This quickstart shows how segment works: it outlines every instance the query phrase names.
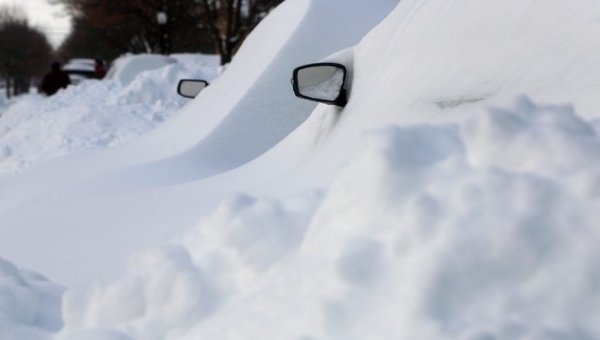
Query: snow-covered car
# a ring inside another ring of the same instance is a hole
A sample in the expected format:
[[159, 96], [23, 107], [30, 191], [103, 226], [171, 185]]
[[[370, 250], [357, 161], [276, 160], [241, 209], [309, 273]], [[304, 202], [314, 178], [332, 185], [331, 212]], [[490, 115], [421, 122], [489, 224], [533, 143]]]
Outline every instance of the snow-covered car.
[[63, 66], [63, 70], [68, 74], [72, 84], [78, 84], [84, 80], [94, 78], [95, 63], [95, 59], [81, 58], [74, 58], [76, 59], [71, 59]]
[[176, 58], [160, 55], [143, 54], [135, 55], [129, 54], [118, 58], [113, 63], [106, 76], [106, 79], [112, 79], [120, 83], [121, 85], [126, 86], [130, 84], [140, 73], [147, 71], [161, 68], [165, 66], [178, 63]]

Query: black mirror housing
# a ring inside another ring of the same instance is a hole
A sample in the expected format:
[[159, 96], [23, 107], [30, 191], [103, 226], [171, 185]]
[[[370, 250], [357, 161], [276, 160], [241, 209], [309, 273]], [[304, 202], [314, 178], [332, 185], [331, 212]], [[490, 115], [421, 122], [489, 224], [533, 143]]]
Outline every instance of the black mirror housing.
[[347, 103], [347, 90], [345, 89], [347, 70], [344, 65], [336, 63], [314, 63], [297, 67], [293, 70], [292, 83], [294, 94], [299, 98], [337, 106], [344, 107]]
[[183, 79], [179, 81], [177, 89], [177, 93], [182, 96], [188, 98], [194, 98], [205, 88], [210, 84], [206, 80], [193, 79]]

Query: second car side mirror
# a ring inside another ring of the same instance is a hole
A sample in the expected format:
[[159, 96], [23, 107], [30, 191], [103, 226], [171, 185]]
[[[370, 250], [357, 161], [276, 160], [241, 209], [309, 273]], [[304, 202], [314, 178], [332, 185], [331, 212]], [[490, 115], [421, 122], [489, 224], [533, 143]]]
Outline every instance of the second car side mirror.
[[188, 98], [195, 98], [203, 89], [209, 85], [208, 81], [203, 80], [191, 79], [183, 79], [179, 81], [177, 89], [177, 93], [182, 96]]
[[345, 88], [346, 77], [347, 71], [345, 66], [337, 63], [315, 63], [298, 67], [293, 71], [292, 82], [294, 92], [297, 97], [305, 99], [342, 107], [347, 104], [347, 92]]

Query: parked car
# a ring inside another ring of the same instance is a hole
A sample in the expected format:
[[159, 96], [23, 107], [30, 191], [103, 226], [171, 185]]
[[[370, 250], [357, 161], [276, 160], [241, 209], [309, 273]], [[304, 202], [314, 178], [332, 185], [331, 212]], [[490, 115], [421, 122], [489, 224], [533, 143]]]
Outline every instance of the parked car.
[[90, 79], [95, 77], [95, 59], [79, 58], [75, 59], [71, 59], [63, 66], [63, 70], [68, 74], [72, 84], [77, 84], [86, 79]]

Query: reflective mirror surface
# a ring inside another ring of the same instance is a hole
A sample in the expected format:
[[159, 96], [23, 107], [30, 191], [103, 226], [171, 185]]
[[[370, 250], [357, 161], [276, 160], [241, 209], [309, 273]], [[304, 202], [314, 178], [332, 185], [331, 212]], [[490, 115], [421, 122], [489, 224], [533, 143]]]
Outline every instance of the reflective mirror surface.
[[294, 70], [293, 82], [295, 94], [299, 97], [336, 105], [344, 106], [346, 102], [344, 86], [346, 74], [346, 70], [343, 65], [330, 63], [321, 63], [302, 66]]
[[178, 89], [178, 94], [184, 97], [191, 98], [195, 98], [209, 83], [204, 80], [183, 79], [179, 82]]

